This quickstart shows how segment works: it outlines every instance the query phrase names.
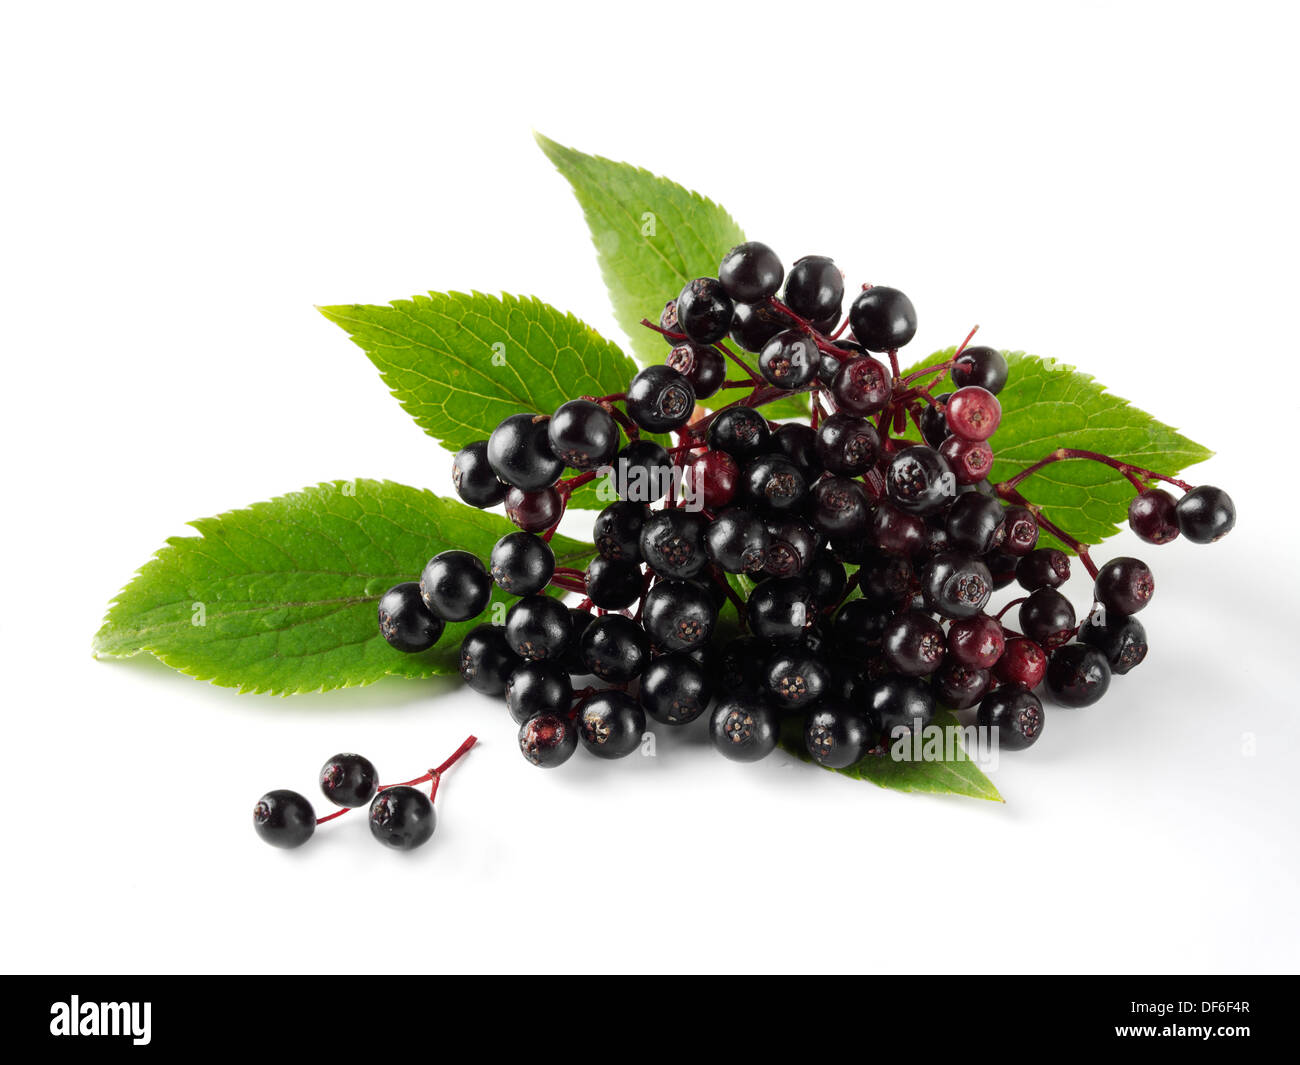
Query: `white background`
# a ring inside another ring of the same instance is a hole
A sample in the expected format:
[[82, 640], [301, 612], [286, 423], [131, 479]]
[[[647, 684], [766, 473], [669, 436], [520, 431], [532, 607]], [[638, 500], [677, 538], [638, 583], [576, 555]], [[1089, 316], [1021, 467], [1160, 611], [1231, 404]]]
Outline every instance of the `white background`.
[[[1297, 321], [1294, 8], [1286, 4], [1053, 4], [248, 4], [11, 4], [1, 34], [5, 507], [0, 529], [5, 788], [0, 965], [15, 971], [517, 970], [1277, 971], [1297, 968], [1295, 549], [1293, 487]], [[404, 683], [295, 699], [237, 696], [144, 661], [96, 663], [88, 648], [107, 601], [183, 522], [327, 479], [368, 475], [448, 490], [448, 456], [400, 412], [364, 356], [313, 304], [373, 302], [451, 288], [534, 293], [618, 337], [578, 205], [531, 139], [532, 128], [585, 150], [635, 162], [713, 196], [786, 257], [828, 252], [860, 280], [902, 286], [920, 308], [919, 354], [957, 341], [978, 321], [983, 341], [1070, 361], [1219, 453], [1189, 477], [1229, 488], [1241, 518], [1221, 545], [1151, 548], [1124, 534], [1097, 554], [1139, 553], [1154, 563], [1160, 592], [1145, 614], [1152, 654], [1095, 709], [1050, 712], [1042, 742], [995, 774], [1007, 805], [890, 793], [775, 757], [753, 767], [726, 763], [694, 732], [661, 738], [658, 757], [601, 765], [580, 752], [562, 772], [533, 771], [518, 755], [505, 709], [450, 682]], [[388, 779], [416, 775], [473, 731], [483, 742], [443, 783], [435, 841], [410, 856], [382, 852], [353, 813], [292, 854], [261, 845], [249, 825], [252, 802], [272, 786], [313, 793], [317, 765], [337, 749], [366, 752]]]

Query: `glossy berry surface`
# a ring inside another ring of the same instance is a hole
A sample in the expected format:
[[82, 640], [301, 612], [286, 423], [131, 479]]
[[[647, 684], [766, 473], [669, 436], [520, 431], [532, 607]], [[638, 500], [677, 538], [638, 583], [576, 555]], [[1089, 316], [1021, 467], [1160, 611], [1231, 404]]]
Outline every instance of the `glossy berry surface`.
[[641, 594], [644, 580], [640, 564], [627, 559], [608, 559], [598, 555], [588, 565], [585, 575], [585, 590], [587, 596], [595, 606], [609, 610], [619, 610], [629, 607], [635, 603]]
[[713, 688], [705, 667], [688, 653], [678, 652], [659, 657], [650, 662], [641, 677], [638, 694], [640, 704], [647, 714], [656, 721], [670, 725], [686, 724], [698, 718], [708, 706]]
[[779, 736], [779, 717], [776, 709], [755, 696], [733, 695], [723, 699], [714, 710], [710, 718], [710, 737], [716, 750], [731, 760], [743, 762], [757, 761], [771, 753], [776, 747]]
[[864, 417], [843, 413], [837, 413], [825, 419], [818, 429], [816, 452], [824, 469], [831, 473], [856, 477], [867, 471], [875, 462], [880, 452], [881, 441], [877, 430]]
[[1045, 677], [1046, 686], [1055, 701], [1067, 707], [1081, 707], [1094, 704], [1106, 694], [1110, 684], [1111, 670], [1105, 655], [1094, 647], [1079, 643], [1071, 643], [1057, 649], [1051, 654]]
[[718, 278], [698, 278], [687, 283], [678, 295], [676, 302], [676, 316], [678, 329], [697, 344], [708, 345], [724, 339], [730, 329], [733, 310], [733, 301], [727, 294]]
[[757, 635], [775, 640], [787, 640], [801, 637], [815, 622], [818, 613], [816, 598], [809, 584], [797, 577], [773, 577], [760, 583], [751, 594], [749, 602], [749, 622], [751, 630]]
[[953, 435], [946, 438], [938, 447], [939, 454], [948, 465], [958, 484], [965, 485], [975, 484], [987, 477], [992, 467], [994, 459], [993, 451], [987, 441], [968, 439]]
[[444, 630], [445, 622], [433, 614], [424, 603], [418, 582], [404, 582], [393, 587], [380, 598], [378, 605], [378, 620], [380, 631], [388, 643], [397, 650], [407, 653], [423, 652], [434, 646]]
[[482, 561], [475, 555], [467, 551], [451, 550], [439, 553], [427, 563], [420, 578], [420, 589], [422, 600], [432, 613], [445, 621], [456, 622], [468, 620], [480, 614], [487, 606], [492, 590], [492, 580]]
[[764, 567], [771, 540], [765, 524], [757, 514], [744, 508], [729, 508], [717, 516], [704, 531], [707, 556], [724, 571], [730, 573], [756, 572]]
[[999, 749], [1022, 750], [1032, 745], [1041, 735], [1044, 722], [1044, 714], [1041, 702], [1030, 690], [1017, 685], [1006, 685], [985, 696], [980, 703], [976, 718], [977, 725], [997, 730]]
[[614, 560], [622, 559], [637, 562], [641, 560], [639, 544], [641, 529], [652, 512], [647, 505], [620, 500], [610, 504], [599, 513], [593, 525], [593, 541], [599, 554], [604, 558]]
[[1074, 609], [1068, 599], [1055, 589], [1045, 588], [1033, 591], [1020, 606], [1018, 617], [1022, 633], [1045, 650], [1049, 651], [1063, 644], [1072, 638], [1076, 623]]
[[556, 599], [541, 595], [529, 595], [518, 600], [506, 614], [505, 630], [509, 646], [522, 658], [536, 660], [558, 657], [563, 653], [571, 632], [571, 622], [568, 610]]
[[995, 395], [1000, 392], [1008, 380], [1009, 370], [1007, 361], [1000, 351], [986, 346], [972, 346], [965, 349], [957, 359], [951, 371], [952, 382], [959, 388], [970, 386], [980, 387]]
[[745, 500], [760, 509], [769, 512], [785, 512], [800, 509], [807, 497], [808, 489], [807, 482], [798, 467], [783, 455], [771, 454], [758, 457], [747, 464], [742, 473], [742, 479]]
[[542, 713], [530, 719], [520, 726], [518, 740], [521, 752], [530, 763], [541, 768], [554, 768], [566, 762], [575, 751], [578, 743], [577, 728], [567, 716], [550, 713]]
[[1131, 529], [1144, 541], [1158, 545], [1170, 542], [1181, 535], [1176, 512], [1176, 501], [1170, 493], [1161, 489], [1149, 489], [1136, 495], [1128, 507], [1128, 520]]
[[792, 323], [791, 318], [768, 303], [737, 303], [734, 308], [730, 334], [732, 340], [745, 351], [757, 354], [773, 336], [789, 328]]
[[718, 616], [712, 598], [699, 586], [684, 580], [662, 580], [651, 588], [644, 602], [643, 623], [652, 640], [667, 651], [691, 650], [706, 643], [712, 634]]
[[776, 253], [768, 245], [755, 241], [749, 241], [732, 248], [722, 259], [718, 271], [719, 282], [726, 293], [733, 301], [751, 303], [774, 296], [779, 289], [784, 278], [784, 267]]
[[804, 646], [793, 646], [781, 650], [768, 660], [763, 678], [766, 691], [776, 705], [787, 710], [807, 709], [817, 703], [825, 692], [830, 682], [829, 670], [819, 658]]
[[861, 537], [866, 533], [873, 513], [872, 504], [862, 483], [854, 479], [835, 475], [828, 475], [817, 482], [812, 491], [808, 515], [815, 528], [826, 536], [835, 539], [846, 537]]
[[765, 417], [759, 411], [749, 407], [728, 407], [719, 412], [710, 424], [706, 434], [709, 449], [724, 451], [743, 461], [767, 450], [771, 433]]
[[890, 502], [882, 502], [876, 505], [873, 517], [872, 534], [879, 549], [889, 554], [906, 557], [920, 552], [927, 542], [927, 529], [924, 519], [918, 515], [905, 512]]
[[806, 256], [796, 261], [787, 276], [782, 301], [798, 315], [815, 323], [837, 320], [841, 313], [844, 293], [844, 279], [839, 269], [830, 258], [823, 256]]
[[577, 720], [577, 730], [584, 747], [600, 758], [611, 759], [626, 757], [638, 749], [646, 727], [646, 713], [633, 698], [623, 691], [610, 690], [596, 693], [582, 704]]
[[1047, 655], [1037, 643], [1027, 637], [1015, 637], [1007, 641], [1003, 652], [994, 667], [994, 674], [1003, 682], [1009, 684], [1017, 684], [1030, 689], [1034, 688], [1043, 680], [1047, 665]]
[[734, 458], [726, 452], [707, 450], [693, 456], [686, 467], [684, 476], [685, 496], [688, 506], [700, 506], [709, 510], [718, 510], [728, 505], [733, 499], [738, 491], [740, 479], [740, 467]]
[[946, 461], [933, 449], [923, 445], [904, 448], [890, 462], [885, 475], [886, 491], [891, 502], [905, 512], [922, 515], [935, 513], [949, 503], [955, 495], [954, 478]]
[[507, 518], [522, 530], [536, 533], [548, 529], [558, 521], [563, 511], [563, 501], [559, 492], [554, 486], [527, 493], [514, 487], [508, 490], [505, 501], [505, 510]]
[[580, 643], [582, 658], [590, 673], [609, 683], [626, 683], [641, 675], [650, 660], [650, 642], [645, 630], [639, 624], [620, 614], [609, 614], [598, 618], [583, 633]]
[[862, 292], [854, 299], [849, 312], [850, 323], [855, 340], [872, 352], [885, 352], [903, 347], [914, 337], [917, 326], [916, 312], [910, 299], [899, 290], [885, 286], [875, 286]]
[[943, 393], [935, 396], [933, 404], [927, 402], [923, 406], [918, 421], [924, 443], [938, 450], [950, 436], [943, 407], [952, 393]]
[[259, 837], [270, 845], [284, 849], [291, 849], [302, 845], [314, 834], [316, 823], [314, 811], [307, 799], [297, 792], [282, 789], [269, 792], [260, 798], [255, 806], [253, 814], [254, 827]]
[[626, 396], [627, 413], [640, 428], [648, 432], [663, 433], [679, 428], [685, 424], [694, 410], [696, 398], [690, 382], [680, 373], [666, 365], [655, 365], [641, 370], [629, 384]]
[[956, 498], [947, 512], [945, 526], [949, 544], [953, 549], [980, 556], [1003, 544], [1006, 536], [1005, 519], [1007, 513], [997, 499], [973, 491]]
[[1081, 626], [1079, 633], [1080, 641], [1098, 650], [1105, 656], [1113, 674], [1124, 675], [1141, 663], [1148, 653], [1148, 642], [1145, 629], [1141, 622], [1130, 616], [1118, 615], [1101, 620], [1091, 617]]
[[793, 576], [800, 573], [812, 560], [817, 550], [819, 543], [815, 530], [801, 519], [777, 515], [768, 518], [766, 524], [770, 540], [763, 572], [776, 577]]
[[918, 728], [923, 728], [934, 719], [935, 702], [931, 686], [923, 678], [889, 674], [864, 684], [861, 693], [861, 700], [867, 711], [873, 727], [881, 742], [887, 745], [897, 738], [898, 730], [913, 731]]
[[614, 488], [622, 500], [648, 505], [657, 501], [667, 494], [673, 483], [672, 474], [673, 466], [671, 458], [661, 445], [651, 440], [639, 440], [630, 443], [618, 452], [613, 463]]
[[772, 434], [770, 443], [773, 451], [783, 455], [799, 468], [809, 483], [813, 482], [822, 471], [823, 467], [817, 453], [818, 432], [809, 425], [796, 422], [788, 422], [779, 426]]
[[532, 414], [517, 414], [504, 419], [489, 437], [487, 448], [488, 463], [498, 479], [509, 485], [525, 491], [534, 491], [553, 485], [563, 472], [563, 462], [552, 452], [549, 442], [549, 417]]
[[989, 671], [969, 666], [949, 659], [933, 676], [932, 687], [935, 699], [938, 704], [952, 710], [968, 709], [978, 703], [988, 691], [991, 682]]
[[325, 762], [319, 773], [319, 784], [325, 797], [339, 806], [350, 808], [364, 805], [372, 799], [378, 789], [378, 773], [370, 760], [358, 754], [342, 753], [334, 756]]
[[505, 535], [494, 546], [490, 556], [489, 571], [493, 580], [501, 590], [516, 596], [531, 595], [541, 591], [550, 581], [555, 567], [554, 553], [548, 543], [532, 533], [522, 531]]
[[922, 590], [927, 607], [949, 618], [967, 618], [979, 614], [988, 603], [993, 591], [991, 573], [983, 561], [958, 552], [946, 551], [935, 556], [925, 567], [921, 576]]
[[892, 395], [892, 381], [888, 370], [877, 360], [868, 356], [846, 360], [837, 372], [831, 386], [831, 391], [840, 410], [852, 414], [863, 416], [875, 414], [887, 406]]
[[697, 400], [708, 398], [718, 392], [725, 378], [726, 362], [722, 353], [713, 347], [706, 347], [687, 342], [674, 346], [665, 360], [665, 365], [679, 373], [690, 383], [694, 395]]
[[947, 647], [952, 659], [961, 664], [976, 669], [989, 670], [1002, 656], [1006, 643], [1002, 626], [994, 619], [984, 614], [952, 622], [947, 633]]
[[509, 646], [503, 625], [484, 624], [475, 627], [464, 638], [461, 645], [459, 663], [459, 672], [463, 680], [474, 690], [487, 695], [499, 696], [505, 693], [507, 683], [513, 671], [522, 661]]
[[707, 564], [708, 558], [704, 542], [706, 521], [700, 513], [677, 508], [657, 512], [643, 524], [640, 539], [640, 551], [643, 559], [660, 577], [689, 578], [701, 572]]
[[799, 389], [813, 380], [820, 365], [820, 353], [812, 336], [799, 329], [787, 329], [775, 335], [765, 343], [759, 355], [758, 368], [765, 380], [774, 387], [790, 390]]
[[488, 462], [488, 441], [480, 440], [465, 446], [454, 456], [452, 468], [452, 482], [459, 496], [466, 504], [479, 508], [485, 508], [501, 503], [509, 487], [499, 480]]
[[844, 769], [859, 762], [875, 745], [876, 737], [866, 716], [840, 703], [822, 705], [808, 716], [804, 730], [805, 748], [814, 761], [830, 769]]
[[557, 660], [542, 660], [538, 661], [523, 661], [511, 672], [504, 689], [507, 710], [514, 721], [520, 725], [540, 713], [564, 714], [570, 709], [573, 693], [571, 677]]
[[996, 397], [989, 391], [977, 386], [969, 386], [959, 389], [951, 395], [946, 404], [945, 415], [948, 428], [951, 433], [968, 440], [983, 441], [993, 435], [1001, 422], [1001, 406]]
[[368, 817], [371, 834], [376, 840], [394, 850], [411, 850], [423, 845], [432, 837], [436, 826], [436, 813], [430, 799], [425, 793], [410, 786], [400, 785], [386, 789], [377, 795], [371, 804]]
[[1070, 565], [1069, 558], [1063, 551], [1053, 548], [1038, 548], [1019, 559], [1016, 566], [1016, 578], [1022, 587], [1032, 592], [1040, 588], [1058, 588], [1070, 577]]
[[919, 676], [931, 674], [940, 667], [946, 654], [945, 634], [941, 625], [926, 613], [915, 610], [909, 610], [898, 614], [887, 623], [881, 635], [882, 651], [891, 668], [904, 675]]
[[1199, 486], [1186, 493], [1176, 504], [1175, 514], [1182, 535], [1193, 543], [1202, 544], [1214, 542], [1227, 535], [1235, 525], [1236, 517], [1235, 505], [1227, 493], [1218, 488], [1210, 486]]
[[1017, 505], [1006, 508], [1005, 517], [1006, 535], [1002, 547], [1007, 553], [1018, 557], [1026, 555], [1036, 547], [1040, 532], [1040, 528], [1032, 512], [1025, 507]]
[[1110, 614], [1128, 615], [1138, 613], [1149, 603], [1154, 593], [1154, 578], [1148, 566], [1138, 558], [1122, 557], [1108, 561], [1100, 568], [1094, 584], [1094, 597]]
[[551, 451], [568, 467], [579, 470], [590, 470], [608, 463], [618, 449], [620, 438], [618, 426], [607, 410], [591, 400], [572, 400], [563, 404], [556, 410], [549, 423], [548, 436]]

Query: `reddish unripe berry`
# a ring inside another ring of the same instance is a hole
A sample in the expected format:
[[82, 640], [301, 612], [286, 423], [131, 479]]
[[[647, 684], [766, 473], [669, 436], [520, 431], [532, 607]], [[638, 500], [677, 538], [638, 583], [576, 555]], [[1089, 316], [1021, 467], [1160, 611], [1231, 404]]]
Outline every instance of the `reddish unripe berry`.
[[918, 516], [905, 513], [888, 502], [882, 501], [877, 507], [873, 520], [873, 530], [876, 543], [880, 549], [890, 554], [908, 556], [920, 550], [927, 542], [927, 529], [924, 520]]
[[948, 428], [951, 433], [970, 440], [987, 440], [996, 430], [1000, 422], [1001, 414], [1000, 403], [991, 392], [978, 386], [968, 386], [955, 391], [946, 403], [945, 414]]
[[877, 360], [869, 356], [846, 360], [835, 375], [831, 388], [838, 409], [858, 415], [870, 415], [883, 410], [888, 404], [892, 394], [892, 383], [888, 370]]
[[505, 500], [506, 516], [523, 531], [536, 533], [549, 528], [559, 520], [563, 509], [560, 493], [552, 486], [535, 492], [525, 492], [517, 488], [510, 488]]
[[993, 451], [986, 441], [969, 439], [956, 435], [951, 435], [942, 442], [938, 449], [939, 453], [948, 463], [956, 480], [961, 484], [973, 484], [987, 477], [993, 463]]
[[1007, 641], [1002, 654], [993, 668], [994, 675], [1002, 682], [1021, 685], [1030, 690], [1040, 684], [1046, 672], [1047, 658], [1042, 648], [1035, 641], [1022, 637], [1016, 637]]
[[1161, 489], [1150, 489], [1135, 496], [1128, 507], [1128, 518], [1131, 529], [1144, 541], [1155, 544], [1168, 543], [1179, 536], [1180, 530], [1176, 515], [1176, 501], [1171, 494]]
[[949, 628], [947, 642], [950, 654], [957, 662], [975, 669], [984, 670], [992, 668], [1002, 655], [1006, 642], [1001, 625], [994, 619], [984, 614], [954, 621]]
[[737, 490], [740, 473], [736, 460], [726, 452], [709, 450], [694, 456], [687, 467], [685, 477], [688, 497], [709, 510], [717, 510], [731, 502]]

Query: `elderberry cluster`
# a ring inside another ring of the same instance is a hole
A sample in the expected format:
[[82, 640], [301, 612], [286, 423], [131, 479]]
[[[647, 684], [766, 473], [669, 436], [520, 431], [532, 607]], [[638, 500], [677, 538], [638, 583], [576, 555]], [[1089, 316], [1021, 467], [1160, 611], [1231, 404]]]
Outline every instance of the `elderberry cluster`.
[[[374, 763], [361, 755], [350, 753], [337, 754], [325, 762], [319, 773], [319, 785], [326, 798], [342, 809], [318, 819], [309, 800], [300, 793], [285, 788], [265, 793], [255, 804], [253, 818], [255, 831], [263, 841], [278, 848], [293, 849], [305, 843], [314, 835], [317, 825], [334, 819], [354, 808], [369, 804], [368, 821], [372, 837], [390, 849], [411, 850], [421, 846], [431, 838], [436, 826], [435, 798], [442, 773], [463, 756], [477, 741], [472, 735], [457, 751], [437, 768], [414, 780], [400, 784], [380, 786]], [[414, 785], [432, 781], [432, 786], [427, 796]]]
[[[707, 713], [713, 744], [728, 758], [752, 762], [773, 750], [787, 722], [800, 722], [807, 753], [823, 765], [840, 769], [885, 752], [895, 737], [931, 722], [938, 708], [970, 712], [1007, 750], [1028, 747], [1044, 728], [1040, 684], [1062, 706], [1088, 706], [1147, 655], [1146, 633], [1134, 616], [1151, 600], [1155, 582], [1144, 562], [1122, 557], [1095, 568], [1085, 546], [1054, 525], [1018, 489], [1024, 479], [1050, 463], [1080, 458], [1107, 464], [1135, 485], [1130, 524], [1148, 542], [1218, 540], [1236, 521], [1231, 500], [1217, 487], [1193, 487], [1099, 454], [1061, 448], [1006, 482], [988, 482], [1009, 362], [993, 347], [962, 345], [949, 361], [903, 376], [895, 354], [916, 334], [916, 312], [906, 294], [885, 286], [866, 286], [845, 306], [844, 277], [829, 257], [805, 256], [787, 271], [770, 247], [752, 241], [729, 251], [714, 277], [694, 279], [666, 304], [656, 328], [670, 344], [665, 361], [637, 372], [623, 394], [573, 399], [550, 414], [519, 412], [455, 455], [452, 479], [463, 501], [480, 508], [502, 503], [518, 530], [497, 542], [487, 566], [464, 551], [445, 552], [431, 560], [418, 582], [394, 587], [379, 604], [380, 628], [397, 649], [417, 652], [433, 644], [446, 621], [467, 620], [485, 609], [493, 583], [516, 598], [501, 625], [480, 624], [461, 643], [460, 672], [473, 689], [506, 699], [524, 756], [536, 766], [558, 766], [581, 744], [598, 757], [619, 758], [638, 750], [648, 721], [683, 726]], [[558, 567], [549, 543], [574, 489], [599, 477], [610, 501], [594, 521], [595, 554], [584, 571]], [[1094, 606], [1081, 626], [1060, 587], [1070, 574], [1070, 556], [1058, 547], [1039, 546], [1040, 531], [1074, 551], [1094, 578]], [[810, 419], [774, 423], [759, 408], [796, 394], [810, 395]], [[1015, 581], [1029, 594], [990, 614], [991, 596]], [[722, 638], [718, 616], [730, 597], [742, 629]], [[548, 584], [584, 597], [573, 607], [543, 593]], [[699, 405], [726, 390], [740, 391], [735, 401]], [[1177, 503], [1156, 481], [1185, 489]], [[1019, 632], [1001, 620], [1016, 605]], [[677, 434], [666, 446], [649, 435]], [[953, 390], [935, 394], [945, 374]], [[729, 362], [743, 375], [727, 380]]]

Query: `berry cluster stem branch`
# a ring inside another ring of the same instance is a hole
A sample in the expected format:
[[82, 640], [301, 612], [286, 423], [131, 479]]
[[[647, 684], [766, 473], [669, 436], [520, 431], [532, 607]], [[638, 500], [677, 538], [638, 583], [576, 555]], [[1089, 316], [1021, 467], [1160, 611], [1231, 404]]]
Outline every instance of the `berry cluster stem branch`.
[[1004, 484], [994, 486], [999, 497], [1020, 505], [1024, 506], [1032, 512], [1039, 526], [1075, 552], [1094, 581], [1099, 573], [1098, 568], [1092, 560], [1087, 546], [1063, 530], [1045, 517], [1040, 506], [1031, 502], [1014, 488]]
[[[456, 751], [437, 767], [416, 778], [392, 784], [379, 785], [376, 789], [376, 794], [395, 787], [413, 786], [432, 781], [430, 800], [435, 798], [441, 775], [473, 747], [477, 742], [477, 738], [471, 733]], [[350, 812], [354, 808], [346, 807], [315, 820], [317, 825], [333, 820]]]
[[1132, 464], [1126, 463], [1103, 454], [1082, 449], [1058, 448], [998, 486], [1014, 489], [1030, 476], [1055, 462], [1073, 459], [1083, 459], [1100, 463], [1116, 470], [1128, 479], [1138, 492], [1146, 491], [1146, 481], [1157, 480], [1172, 484], [1187, 492], [1192, 487], [1187, 483]]

